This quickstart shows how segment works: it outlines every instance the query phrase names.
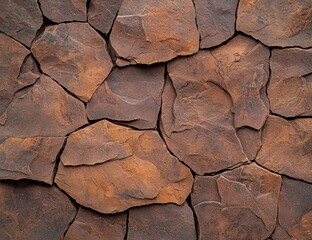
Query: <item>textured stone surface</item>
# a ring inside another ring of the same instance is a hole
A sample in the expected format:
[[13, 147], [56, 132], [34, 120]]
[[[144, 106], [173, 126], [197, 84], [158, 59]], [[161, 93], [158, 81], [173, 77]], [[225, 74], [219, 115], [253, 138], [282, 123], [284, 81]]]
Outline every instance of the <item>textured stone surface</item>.
[[63, 235], [76, 215], [76, 209], [65, 194], [55, 187], [48, 187], [35, 184], [14, 183], [8, 183], [0, 182], [0, 239], [6, 240], [15, 239], [49, 240], [62, 239]]
[[194, 0], [197, 18], [196, 19], [201, 38], [200, 45], [201, 48], [209, 48], [220, 44], [228, 39], [233, 36], [235, 31], [236, 11], [238, 0], [230, 0], [232, 1], [224, 0]]
[[193, 207], [197, 216], [199, 227], [199, 239], [265, 239], [270, 236], [274, 229], [276, 221], [278, 200], [281, 183], [281, 177], [266, 170], [253, 163], [215, 176], [200, 176], [196, 177], [192, 194], [191, 195]]
[[245, 127], [237, 130], [237, 134], [239, 138], [242, 145], [244, 151], [249, 160], [254, 160], [256, 156], [262, 145], [261, 138], [261, 131], [256, 130], [251, 128], [247, 128]]
[[124, 240], [126, 233], [126, 225], [127, 215], [124, 213], [112, 215], [105, 215], [85, 209], [80, 207], [77, 215], [74, 222], [70, 227], [65, 236], [64, 240]]
[[305, 116], [312, 116], [312, 49], [307, 49], [307, 50], [296, 48], [292, 48], [290, 49], [276, 49], [272, 50], [272, 56], [270, 60], [271, 71], [271, 78], [270, 83], [268, 86], [268, 95], [272, 112], [273, 112], [286, 117]]
[[185, 240], [196, 240], [196, 234], [193, 213], [190, 207], [186, 203], [181, 206], [178, 206], [174, 204], [156, 205], [147, 206], [139, 208], [134, 208], [129, 210], [128, 231], [127, 240], [138, 240], [157, 239], [170, 240], [174, 239]]
[[156, 128], [156, 123], [158, 118], [161, 102], [161, 96], [164, 84], [164, 65], [156, 66], [140, 68], [135, 66], [131, 66], [123, 68], [116, 68], [97, 90], [87, 105], [87, 110], [88, 118], [92, 120], [104, 118], [121, 121], [126, 125], [132, 126], [138, 128], [144, 129], [149, 128]]
[[112, 47], [116, 52], [117, 56], [121, 58], [121, 62], [117, 61], [118, 65], [142, 63], [143, 64], [151, 64], [157, 62], [164, 62], [180, 55], [189, 55], [198, 51], [199, 45], [199, 35], [195, 21], [195, 10], [192, 0], [179, 0], [165, 1], [143, 0], [131, 1], [133, 0], [124, 0], [122, 4], [117, 17], [114, 23], [110, 37]]
[[47, 27], [43, 33], [35, 42], [32, 47], [32, 51], [39, 63], [43, 72], [47, 74], [71, 92], [84, 101], [88, 101], [98, 87], [105, 79], [108, 75], [112, 67], [112, 63], [106, 47], [106, 42], [88, 23], [63, 23], [61, 24]]
[[273, 171], [310, 182], [312, 182], [312, 163], [311, 159], [312, 155], [312, 119], [307, 118], [288, 121], [280, 117], [270, 116], [265, 124], [262, 136], [262, 143], [263, 145], [256, 159], [257, 162], [263, 166]]
[[156, 203], [173, 203], [182, 204], [191, 190], [193, 181], [190, 170], [181, 164], [177, 159], [170, 155], [158, 134], [154, 131], [139, 131], [113, 124], [104, 120], [76, 132], [70, 135], [61, 160], [55, 180], [58, 186], [65, 191], [71, 196], [80, 204], [103, 213], [113, 213], [123, 211], [131, 207]]
[[237, 17], [237, 30], [247, 33], [267, 45], [272, 46], [279, 46], [284, 47], [289, 46], [312, 47], [312, 40], [311, 36], [312, 32], [312, 2], [308, 0], [301, 0], [297, 1], [287, 0], [288, 1], [278, 0], [273, 1], [269, 0], [240, 0]]

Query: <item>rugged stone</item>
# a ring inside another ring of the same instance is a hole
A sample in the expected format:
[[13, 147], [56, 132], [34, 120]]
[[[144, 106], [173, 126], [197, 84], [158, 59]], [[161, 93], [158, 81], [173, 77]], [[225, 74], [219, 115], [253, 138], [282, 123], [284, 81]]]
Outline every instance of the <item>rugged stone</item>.
[[15, 96], [7, 110], [7, 117], [2, 125], [0, 123], [0, 138], [15, 137], [15, 138], [36, 137], [45, 137], [49, 136], [54, 137], [64, 136], [67, 134], [88, 123], [83, 103], [66, 93], [60, 86], [47, 76], [42, 75], [38, 81], [32, 86], [19, 91]]
[[69, 21], [86, 21], [87, 19], [87, 3], [86, 5], [87, 0], [39, 0], [41, 9], [44, 16], [46, 17], [52, 21], [57, 23]]
[[39, 63], [43, 72], [47, 74], [71, 92], [84, 101], [88, 101], [96, 90], [108, 75], [112, 67], [112, 63], [108, 53], [105, 40], [93, 29], [86, 23], [64, 23], [47, 27], [43, 33], [35, 42], [32, 47], [32, 52]]
[[142, 129], [154, 128], [155, 130], [161, 103], [161, 96], [164, 84], [164, 66], [141, 67], [131, 66], [123, 68], [116, 68], [97, 90], [87, 105], [87, 110], [88, 118], [92, 120], [106, 118], [123, 122], [127, 125]]
[[311, 36], [312, 32], [312, 2], [304, 0], [295, 1], [289, 0], [286, 1], [282, 0], [277, 0], [273, 1], [269, 0], [240, 0], [238, 9], [237, 20], [237, 30], [247, 33], [267, 45], [272, 46], [278, 46], [285, 47], [289, 46], [312, 47], [312, 40]]
[[190, 207], [185, 202], [182, 206], [178, 206], [174, 204], [156, 205], [152, 205], [139, 208], [134, 208], [129, 210], [129, 216], [128, 231], [127, 240], [138, 240], [157, 239], [170, 240], [174, 239], [185, 240], [196, 240], [196, 234], [193, 213]]
[[201, 38], [200, 45], [201, 48], [209, 48], [218, 45], [232, 37], [235, 31], [236, 9], [238, 4], [238, 0], [230, 0], [232, 1], [224, 0], [194, 0], [197, 15], [196, 19]]
[[20, 0], [0, 0], [0, 31], [1, 31], [27, 46], [30, 47], [31, 44], [38, 30], [41, 26], [43, 22], [43, 19], [38, 5], [37, 0], [26, 0], [28, 1]]
[[237, 134], [239, 138], [242, 145], [243, 149], [249, 160], [254, 160], [256, 156], [262, 145], [261, 138], [261, 131], [256, 130], [251, 128], [247, 128], [245, 127], [237, 130]]
[[110, 37], [112, 47], [121, 61], [117, 61], [117, 65], [134, 64], [138, 63], [143, 64], [150, 64], [158, 62], [164, 62], [181, 55], [189, 55], [198, 51], [199, 45], [199, 34], [197, 30], [195, 19], [195, 10], [192, 0], [177, 0], [165, 1], [143, 0], [131, 1], [133, 0], [124, 0], [121, 6], [117, 17], [114, 23]]
[[91, 25], [98, 30], [105, 34], [108, 34], [112, 26], [118, 11], [123, 1], [124, 0], [91, 0], [90, 3], [88, 11], [88, 21], [90, 25]]
[[125, 238], [127, 228], [126, 225], [127, 215], [124, 213], [112, 215], [105, 215], [85, 209], [80, 207], [77, 215], [73, 223], [66, 234], [64, 240], [110, 240], [124, 240]]
[[107, 121], [103, 120], [73, 133], [69, 137], [64, 152], [61, 156], [61, 160], [55, 180], [58, 186], [75, 199], [78, 203], [82, 205], [103, 213], [113, 213], [123, 211], [131, 207], [145, 205], [155, 203], [171, 203], [182, 204], [190, 192], [192, 187], [193, 179], [190, 170], [179, 162], [175, 157], [171, 156], [156, 131], [139, 131], [113, 124]]
[[9, 138], [0, 143], [0, 179], [12, 179], [16, 180], [21, 179], [30, 179], [45, 182], [49, 184], [53, 183], [55, 164], [56, 157], [63, 145], [64, 139], [63, 137], [55, 138], [44, 138], [37, 137], [33, 138]]
[[74, 218], [76, 213], [76, 209], [66, 195], [57, 188], [38, 185], [37, 184], [11, 183], [0, 182], [0, 238], [4, 240], [15, 239], [26, 239], [39, 240], [43, 239], [48, 240], [62, 239], [65, 232]]
[[20, 86], [23, 87], [28, 86], [33, 84], [40, 78], [41, 74], [41, 73], [35, 61], [35, 60], [31, 54], [29, 54], [24, 60], [23, 64], [20, 69], [19, 75], [17, 79]]
[[271, 110], [273, 112], [286, 117], [305, 116], [312, 116], [312, 49], [306, 49], [292, 48], [290, 49], [276, 49], [272, 50], [272, 56], [270, 61], [271, 71], [271, 79], [268, 88], [268, 96], [270, 100]]
[[199, 239], [211, 239], [215, 240], [222, 239], [265, 239], [270, 236], [275, 227], [277, 212], [278, 199], [282, 180], [280, 176], [270, 172], [253, 163], [215, 176], [197, 176], [195, 180], [193, 191], [191, 195], [192, 203], [194, 209], [197, 216], [199, 227]]
[[280, 117], [270, 116], [265, 124], [262, 135], [262, 147], [257, 156], [256, 161], [261, 165], [273, 171], [310, 182], [312, 182], [312, 163], [311, 159], [312, 155], [312, 119], [305, 118], [303, 119], [290, 120], [288, 121]]

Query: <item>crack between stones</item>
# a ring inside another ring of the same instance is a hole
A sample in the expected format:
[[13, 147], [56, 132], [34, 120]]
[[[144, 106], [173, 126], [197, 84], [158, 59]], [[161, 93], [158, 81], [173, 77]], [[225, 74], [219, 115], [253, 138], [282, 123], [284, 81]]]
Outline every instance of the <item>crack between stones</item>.
[[124, 240], [127, 240], [128, 239], [129, 225], [129, 210], [127, 210], [126, 215], [127, 213], [126, 220], [126, 232], [124, 238]]

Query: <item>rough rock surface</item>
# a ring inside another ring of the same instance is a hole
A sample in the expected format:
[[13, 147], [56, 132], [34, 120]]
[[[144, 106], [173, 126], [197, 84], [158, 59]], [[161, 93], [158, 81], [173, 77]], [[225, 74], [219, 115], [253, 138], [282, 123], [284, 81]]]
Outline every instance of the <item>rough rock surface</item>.
[[70, 135], [66, 146], [64, 152], [61, 156], [61, 160], [55, 180], [58, 186], [75, 199], [78, 203], [82, 205], [103, 213], [113, 213], [123, 211], [131, 207], [156, 203], [173, 203], [182, 204], [190, 192], [192, 187], [193, 179], [190, 170], [183, 165], [174, 157], [170, 155], [158, 134], [154, 131], [138, 131], [125, 127], [113, 124], [105, 120], [99, 122], [89, 126]]
[[312, 49], [307, 49], [291, 48], [289, 49], [276, 49], [272, 50], [272, 56], [270, 61], [271, 71], [271, 79], [268, 88], [268, 96], [270, 100], [271, 110], [273, 112], [286, 117], [307, 116], [312, 116]]
[[43, 186], [35, 184], [21, 183], [0, 182], [0, 238], [4, 240], [15, 239], [49, 240], [62, 239], [63, 235], [76, 215], [76, 209], [66, 195], [53, 185], [53, 187]]
[[247, 128], [245, 127], [237, 130], [237, 135], [240, 140], [241, 143], [244, 151], [249, 160], [254, 160], [256, 156], [262, 145], [261, 138], [261, 131], [256, 130], [251, 128]]
[[138, 240], [157, 239], [170, 240], [174, 239], [185, 240], [195, 240], [196, 238], [195, 224], [192, 210], [185, 202], [182, 206], [174, 205], [176, 204], [155, 205], [147, 206], [139, 208], [134, 208], [129, 210], [128, 231], [127, 240]]
[[43, 33], [35, 42], [32, 47], [32, 52], [39, 63], [43, 72], [47, 74], [71, 92], [84, 101], [88, 101], [96, 90], [109, 74], [112, 67], [112, 63], [108, 53], [105, 40], [87, 23], [63, 23], [61, 24], [47, 27]]
[[238, 0], [230, 0], [232, 1], [224, 0], [194, 0], [197, 18], [196, 19], [201, 38], [200, 45], [201, 48], [209, 48], [218, 45], [232, 37], [235, 31], [236, 9], [238, 4]]
[[272, 46], [279, 46], [283, 47], [292, 46], [298, 46], [306, 48], [312, 47], [312, 40], [311, 36], [312, 32], [312, 1], [306, 0], [293, 1], [291, 0], [273, 0], [275, 1], [267, 0], [240, 0], [237, 15], [237, 30], [250, 35], [267, 45]]
[[104, 118], [120, 121], [127, 125], [142, 129], [152, 128], [155, 129], [160, 109], [161, 101], [161, 96], [164, 84], [164, 65], [154, 66], [141, 68], [135, 66], [131, 66], [123, 68], [116, 68], [97, 90], [89, 102], [88, 101], [87, 110], [88, 118], [92, 120]]
[[105, 215], [80, 207], [77, 215], [74, 222], [70, 227], [65, 236], [64, 240], [124, 240], [125, 238], [127, 228], [126, 225], [127, 215], [124, 213], [112, 215]]
[[143, 64], [151, 64], [157, 62], [164, 62], [180, 55], [189, 55], [198, 51], [199, 45], [199, 34], [197, 29], [195, 20], [196, 16], [194, 6], [192, 0], [175, 0], [167, 1], [139, 0], [135, 1], [131, 0], [124, 0], [121, 6], [117, 17], [113, 26], [110, 38], [111, 44], [117, 55], [121, 61], [117, 61], [117, 65], [134, 64], [138, 63]]
[[262, 135], [262, 143], [263, 145], [257, 156], [256, 161], [261, 165], [275, 172], [310, 182], [312, 182], [312, 160], [311, 162], [312, 154], [312, 119], [307, 118], [291, 120], [288, 121], [282, 118], [274, 116], [270, 116], [265, 124]]
[[222, 239], [265, 239], [270, 236], [274, 229], [276, 221], [278, 200], [281, 184], [281, 177], [266, 170], [253, 163], [215, 176], [200, 176], [196, 177], [193, 191], [191, 195], [192, 203], [194, 209], [197, 216], [199, 227], [199, 239], [211, 239], [215, 240]]

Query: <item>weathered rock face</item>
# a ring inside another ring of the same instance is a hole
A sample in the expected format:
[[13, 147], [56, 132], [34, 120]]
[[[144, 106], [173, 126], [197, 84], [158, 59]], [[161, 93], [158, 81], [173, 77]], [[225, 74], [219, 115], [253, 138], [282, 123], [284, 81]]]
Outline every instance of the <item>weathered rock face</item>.
[[225, 0], [194, 0], [196, 11], [196, 17], [197, 23], [201, 38], [200, 45], [201, 48], [209, 48], [218, 45], [232, 37], [235, 31], [236, 11], [238, 0], [233, 0], [229, 1]]
[[237, 135], [242, 145], [244, 151], [249, 160], [254, 160], [256, 156], [262, 145], [261, 138], [261, 131], [256, 130], [251, 128], [247, 128], [245, 127], [237, 130]]
[[127, 240], [164, 239], [196, 240], [196, 234], [193, 213], [190, 207], [185, 202], [182, 206], [178, 206], [173, 204], [157, 205], [146, 206], [141, 208], [134, 208], [129, 210], [129, 218], [128, 231]]
[[70, 195], [80, 204], [103, 213], [113, 213], [123, 211], [131, 207], [156, 203], [173, 203], [182, 204], [191, 190], [193, 180], [189, 169], [182, 165], [177, 159], [170, 155], [161, 139], [157, 133], [153, 131], [139, 131], [113, 124], [104, 120], [76, 132], [69, 136], [67, 144], [61, 158], [61, 160], [55, 180], [58, 186]]
[[196, 16], [192, 0], [179, 0], [165, 1], [143, 0], [131, 1], [133, 0], [124, 0], [122, 4], [117, 17], [113, 26], [110, 38], [111, 44], [119, 58], [118, 65], [133, 64], [139, 63], [144, 64], [149, 64], [167, 61], [180, 55], [189, 55], [198, 51], [199, 45], [199, 35], [195, 21]]
[[109, 74], [112, 67], [112, 63], [106, 47], [106, 42], [99, 34], [86, 23], [63, 23], [61, 24], [47, 27], [43, 33], [35, 42], [32, 47], [32, 52], [40, 64], [42, 70], [71, 92], [84, 101], [88, 101], [99, 86]]
[[193, 207], [197, 216], [199, 227], [199, 239], [265, 239], [270, 236], [275, 227], [277, 212], [277, 207], [279, 194], [281, 183], [281, 177], [266, 170], [253, 163], [215, 176], [198, 176], [195, 180], [193, 192], [191, 195]]
[[99, 88], [97, 90], [87, 105], [87, 110], [88, 118], [92, 120], [104, 118], [120, 121], [127, 125], [142, 129], [151, 128], [155, 129], [160, 109], [161, 101], [161, 96], [164, 84], [164, 65], [156, 66], [141, 68], [133, 66], [115, 69]]
[[28, 1], [20, 0], [0, 0], [0, 7], [1, 10], [0, 15], [0, 31], [1, 31], [27, 46], [30, 47], [31, 43], [35, 37], [37, 31], [41, 26], [43, 22], [41, 12], [38, 5], [37, 0], [26, 0]]
[[271, 110], [273, 112], [286, 117], [307, 116], [312, 116], [312, 49], [306, 49], [292, 48], [290, 49], [276, 49], [272, 50], [272, 56], [270, 61], [271, 71], [272, 71], [270, 83], [268, 86], [268, 96], [270, 100]]
[[1, 239], [30, 239], [37, 240], [44, 239], [49, 240], [62, 239], [63, 235], [76, 215], [76, 209], [65, 194], [55, 187], [42, 186], [34, 184], [14, 183], [15, 184], [0, 182], [0, 233]]
[[247, 33], [267, 45], [272, 46], [279, 46], [284, 47], [289, 46], [312, 47], [312, 40], [311, 36], [312, 32], [312, 2], [303, 0], [298, 1], [286, 0], [288, 1], [280, 0], [271, 1], [269, 0], [259, 0], [255, 1], [245, 0], [240, 0], [238, 9], [237, 20], [237, 30]]
[[77, 215], [74, 222], [70, 227], [65, 236], [64, 240], [94, 240], [98, 239], [107, 240], [113, 239], [114, 240], [124, 240], [126, 233], [126, 225], [127, 215], [124, 213], [112, 215], [105, 215], [85, 209], [80, 207]]
[[312, 155], [312, 119], [308, 119], [308, 118], [292, 120], [288, 121], [280, 117], [270, 116], [265, 124], [262, 136], [262, 143], [263, 145], [257, 156], [256, 161], [261, 165], [273, 171], [310, 182], [312, 182], [312, 163], [311, 159]]

